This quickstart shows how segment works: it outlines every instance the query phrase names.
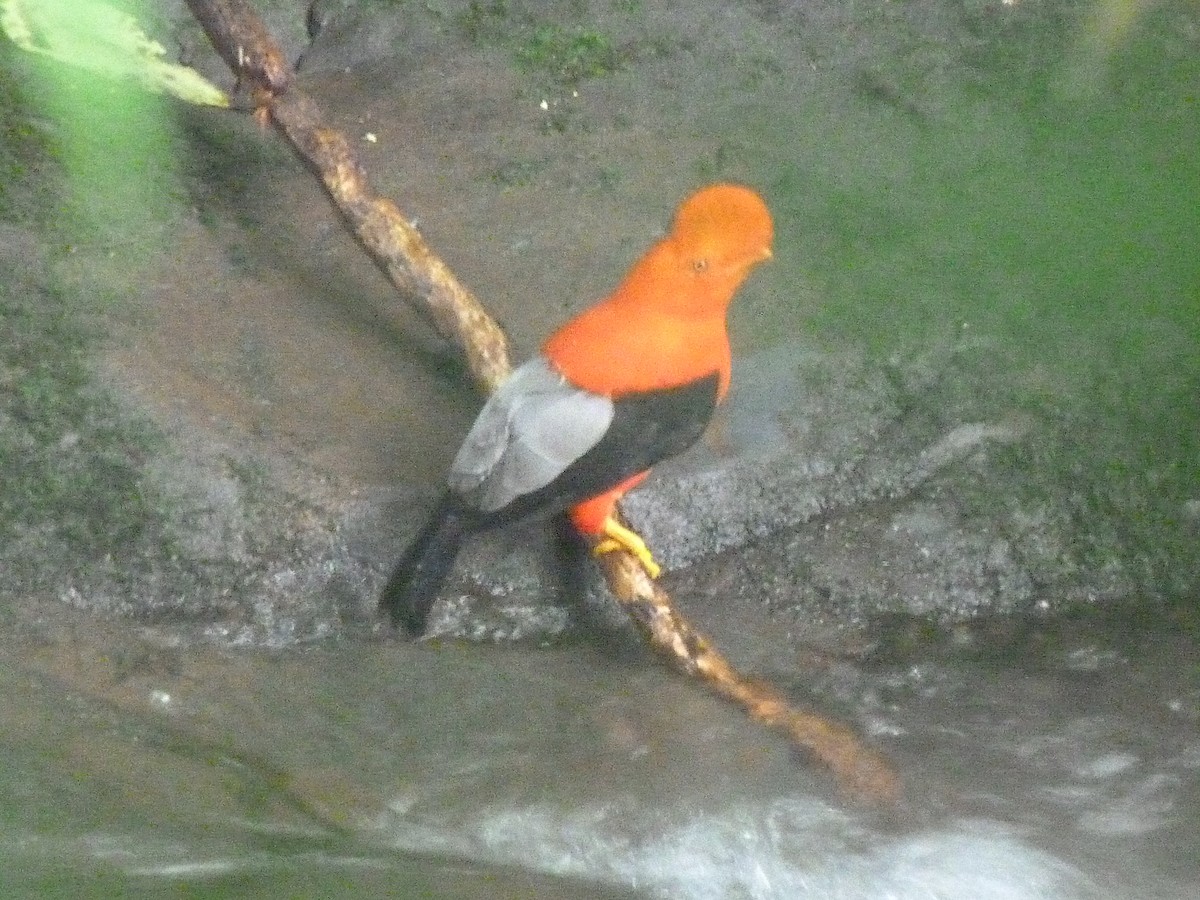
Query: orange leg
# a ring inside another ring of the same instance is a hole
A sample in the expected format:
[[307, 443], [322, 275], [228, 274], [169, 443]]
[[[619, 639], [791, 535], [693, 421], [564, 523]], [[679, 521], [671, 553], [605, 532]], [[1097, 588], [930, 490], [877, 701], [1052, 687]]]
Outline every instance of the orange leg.
[[603, 538], [593, 548], [594, 553], [599, 554], [621, 550], [631, 553], [638, 559], [651, 578], [657, 578], [662, 571], [642, 538], [633, 531], [619, 523], [615, 516], [615, 504], [626, 492], [641, 483], [648, 473], [642, 472], [628, 479], [609, 491], [573, 507], [570, 511], [570, 518], [576, 529], [584, 535]]

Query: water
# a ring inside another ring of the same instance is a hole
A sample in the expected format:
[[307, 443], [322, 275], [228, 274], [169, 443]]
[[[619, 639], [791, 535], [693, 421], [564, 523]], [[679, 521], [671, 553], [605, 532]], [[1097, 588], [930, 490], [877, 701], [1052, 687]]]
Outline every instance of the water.
[[[173, 648], [156, 639], [45, 630], [39, 650], [6, 638], [0, 662], [4, 674], [3, 881], [7, 896], [156, 894], [350, 896], [363, 892], [428, 897], [919, 898], [1168, 898], [1193, 896], [1200, 870], [1200, 837], [1194, 825], [1200, 757], [1200, 647], [1165, 630], [1133, 637], [1111, 623], [1078, 622], [1049, 627], [1007, 643], [950, 641], [856, 668], [841, 664], [796, 678], [796, 697], [849, 715], [904, 771], [907, 795], [896, 810], [872, 810], [837, 796], [823, 774], [804, 765], [775, 736], [748, 725], [737, 712], [648, 661], [575, 643], [556, 647], [344, 644], [282, 655]], [[105, 654], [88, 649], [102, 635]]]

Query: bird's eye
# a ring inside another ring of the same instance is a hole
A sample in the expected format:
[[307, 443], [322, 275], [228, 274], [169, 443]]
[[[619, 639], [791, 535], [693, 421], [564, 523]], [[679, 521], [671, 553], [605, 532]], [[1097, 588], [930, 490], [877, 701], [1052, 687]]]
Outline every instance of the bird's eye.
[[708, 258], [698, 258], [693, 261], [692, 265], [694, 273], [702, 273], [707, 270], [709, 263]]

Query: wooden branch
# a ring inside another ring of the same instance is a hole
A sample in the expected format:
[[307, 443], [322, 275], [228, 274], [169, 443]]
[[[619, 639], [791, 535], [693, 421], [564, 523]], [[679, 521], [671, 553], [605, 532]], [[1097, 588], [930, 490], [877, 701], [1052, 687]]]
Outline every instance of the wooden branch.
[[864, 744], [852, 729], [838, 722], [793, 707], [775, 688], [760, 679], [749, 678], [738, 672], [705, 635], [695, 630], [676, 610], [669, 596], [650, 578], [635, 557], [625, 552], [609, 552], [598, 556], [610, 588], [650, 645], [680, 672], [703, 680], [718, 694], [741, 705], [753, 719], [787, 733], [794, 744], [832, 772], [842, 788], [853, 796], [884, 804], [897, 801], [901, 784], [895, 770], [885, 758]]
[[[329, 194], [365, 248], [407, 298], [415, 299], [444, 336], [462, 349], [475, 380], [487, 391], [494, 390], [510, 372], [506, 339], [483, 307], [457, 280], [390, 200], [371, 195], [364, 172], [344, 135], [324, 125], [318, 106], [294, 85], [294, 74], [267, 30], [245, 0], [188, 0], [188, 4], [223, 58], [253, 90], [256, 101], [321, 178]], [[610, 588], [651, 646], [680, 672], [703, 680], [718, 694], [741, 705], [753, 719], [785, 732], [796, 746], [830, 769], [843, 789], [855, 797], [876, 802], [893, 802], [899, 795], [899, 780], [893, 768], [845, 725], [792, 707], [778, 691], [761, 681], [744, 676], [676, 611], [668, 595], [647, 574], [633, 555], [615, 550], [599, 557]]]
[[187, 0], [188, 5], [222, 57], [249, 89], [260, 109], [275, 123], [301, 157], [314, 169], [354, 234], [407, 300], [431, 320], [439, 332], [462, 350], [473, 379], [486, 393], [494, 390], [510, 372], [507, 341], [501, 329], [474, 296], [427, 245], [420, 234], [392, 201], [372, 194], [364, 170], [345, 135], [326, 125], [318, 105], [295, 86], [292, 68], [262, 22], [245, 0]]
[[246, 79], [254, 89], [263, 91], [269, 95], [285, 92], [294, 80], [294, 71], [266, 26], [246, 0], [188, 0], [188, 6], [209, 37], [215, 48], [240, 80]]

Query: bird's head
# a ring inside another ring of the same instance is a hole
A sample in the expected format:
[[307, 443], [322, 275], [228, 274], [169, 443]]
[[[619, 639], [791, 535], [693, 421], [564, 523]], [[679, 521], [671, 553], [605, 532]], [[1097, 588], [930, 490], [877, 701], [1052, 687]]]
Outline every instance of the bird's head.
[[773, 222], [765, 203], [755, 191], [739, 185], [717, 184], [702, 189], [685, 200], [677, 210], [669, 240], [682, 260], [691, 267], [697, 276], [727, 284], [733, 291], [756, 265], [772, 258]]

